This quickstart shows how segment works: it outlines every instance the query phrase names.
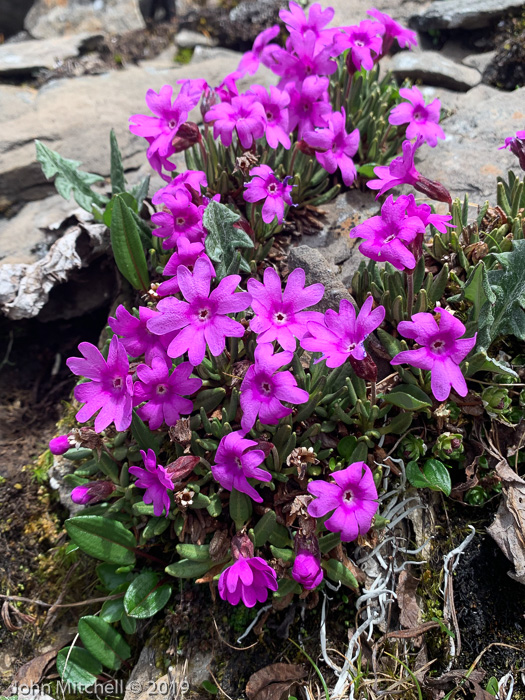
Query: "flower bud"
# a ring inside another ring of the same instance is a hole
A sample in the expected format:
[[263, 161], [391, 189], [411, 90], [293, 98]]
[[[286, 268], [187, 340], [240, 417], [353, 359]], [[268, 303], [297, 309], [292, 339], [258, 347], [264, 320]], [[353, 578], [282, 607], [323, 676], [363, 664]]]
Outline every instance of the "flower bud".
[[506, 388], [502, 387], [491, 386], [484, 389], [481, 396], [483, 404], [489, 416], [493, 417], [503, 414], [510, 406], [512, 401]]
[[427, 452], [427, 447], [423, 439], [411, 434], [407, 434], [402, 440], [400, 444], [400, 450], [403, 459], [407, 461], [417, 461]]
[[186, 150], [203, 139], [202, 138], [198, 124], [191, 122], [187, 122], [182, 124], [172, 142], [172, 144], [175, 153], [176, 153]]
[[437, 457], [446, 461], [447, 460], [452, 459], [456, 460], [460, 458], [464, 451], [463, 438], [462, 434], [456, 434], [448, 432], [443, 432], [438, 438], [433, 448], [433, 454]]
[[50, 440], [49, 445], [49, 449], [53, 455], [62, 455], [66, 453], [71, 447], [69, 440], [68, 435], [62, 435], [54, 438]]
[[[518, 158], [521, 169], [525, 171], [525, 138], [520, 138], [517, 136], [510, 140], [508, 147], [513, 154]], [[525, 135], [525, 132], [518, 132], [520, 133]]]
[[[296, 147], [299, 151], [305, 155], [310, 156], [314, 156], [318, 150], [308, 145], [305, 140], [301, 140], [296, 143]], [[323, 152], [327, 149], [321, 149], [320, 153]]]
[[452, 200], [450, 193], [441, 183], [430, 180], [420, 174], [419, 174], [416, 183], [414, 184], [414, 188], [434, 200], [444, 202], [451, 204]]
[[312, 590], [320, 584], [324, 575], [321, 567], [318, 540], [314, 535], [308, 538], [297, 535], [295, 539], [295, 547], [296, 555], [292, 570], [292, 577], [306, 590]]
[[200, 109], [203, 120], [206, 114], [214, 105], [219, 103], [220, 99], [216, 91], [212, 88], [206, 87], [203, 93], [203, 96], [201, 102]]
[[351, 355], [348, 358], [351, 366], [357, 377], [364, 379], [366, 381], [375, 382], [377, 379], [377, 367], [375, 363], [369, 355], [366, 355], [362, 360], [358, 360]]
[[73, 502], [81, 505], [94, 504], [107, 499], [116, 488], [112, 482], [106, 481], [93, 481], [78, 486], [73, 489], [71, 493], [71, 498]]
[[236, 561], [241, 558], [248, 559], [254, 557], [254, 546], [247, 534], [240, 534], [233, 537], [231, 541], [231, 550], [234, 561]]

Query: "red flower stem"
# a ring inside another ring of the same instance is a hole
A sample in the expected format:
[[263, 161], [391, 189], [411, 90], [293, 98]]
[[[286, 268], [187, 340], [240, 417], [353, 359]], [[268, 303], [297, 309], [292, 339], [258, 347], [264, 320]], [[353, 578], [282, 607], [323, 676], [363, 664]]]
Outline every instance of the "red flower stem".
[[413, 308], [414, 300], [414, 284], [413, 271], [406, 271], [407, 285], [407, 309], [408, 319], [406, 320], [411, 320]]

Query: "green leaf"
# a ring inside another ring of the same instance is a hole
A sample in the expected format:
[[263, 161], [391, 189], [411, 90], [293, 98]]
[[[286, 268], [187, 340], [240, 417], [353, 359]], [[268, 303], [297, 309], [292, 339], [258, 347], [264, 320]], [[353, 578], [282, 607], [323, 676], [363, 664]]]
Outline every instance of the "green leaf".
[[146, 452], [151, 448], [157, 455], [160, 448], [159, 441], [140, 418], [137, 414], [135, 410], [133, 410], [131, 428], [133, 437], [141, 449]]
[[273, 557], [281, 560], [285, 562], [289, 563], [293, 562], [295, 558], [295, 554], [291, 549], [285, 548], [278, 548], [272, 545], [271, 544], [270, 549]]
[[218, 688], [214, 684], [207, 680], [202, 681], [202, 688], [207, 692], [213, 695], [217, 695], [218, 693]]
[[97, 677], [102, 673], [102, 664], [85, 649], [78, 647], [67, 647], [59, 650], [56, 660], [57, 670], [63, 682], [70, 683], [78, 691], [82, 690], [86, 687], [92, 685], [97, 681]]
[[509, 252], [494, 254], [494, 256], [501, 265], [503, 269], [491, 270], [487, 273], [490, 287], [495, 296], [493, 304], [490, 299], [485, 302], [483, 309], [486, 313], [480, 314], [479, 325], [480, 330], [478, 338], [477, 349], [487, 349], [492, 341], [501, 336], [512, 335], [521, 340], [525, 340], [525, 240], [514, 240], [513, 249]]
[[[105, 601], [100, 612], [100, 617], [107, 622], [110, 623], [116, 622], [120, 620], [124, 611], [124, 594], [120, 598], [112, 599]], [[126, 582], [116, 588], [112, 593], [113, 594], [125, 593], [130, 584]]]
[[165, 567], [165, 572], [172, 576], [180, 578], [197, 578], [205, 574], [214, 564], [211, 559], [203, 562], [196, 562], [186, 559], [182, 559]]
[[392, 336], [391, 334], [384, 330], [379, 327], [376, 332], [382, 345], [386, 349], [390, 356], [392, 358], [400, 352], [401, 352], [402, 348], [400, 341]]
[[80, 619], [78, 625], [78, 631], [83, 644], [90, 653], [105, 666], [113, 670], [118, 670], [131, 653], [130, 647], [119, 633], [105, 621], [98, 617], [94, 616], [85, 616]]
[[344, 459], [348, 460], [352, 455], [354, 450], [357, 445], [357, 438], [352, 435], [348, 435], [338, 442], [337, 448], [338, 454]]
[[137, 203], [138, 210], [140, 210], [144, 201], [148, 194], [150, 181], [150, 176], [148, 175], [141, 180], [141, 182], [131, 189], [131, 194], [135, 199]]
[[229, 506], [230, 516], [234, 522], [238, 530], [242, 529], [252, 515], [252, 501], [250, 497], [245, 494], [240, 492], [233, 488], [230, 495]]
[[47, 179], [57, 176], [54, 182], [56, 190], [64, 199], [69, 200], [72, 192], [76, 203], [91, 214], [93, 203], [103, 208], [108, 200], [103, 196], [94, 192], [91, 188], [92, 184], [103, 181], [103, 177], [80, 170], [81, 162], [64, 158], [38, 140], [35, 140], [37, 158]]
[[417, 488], [428, 488], [436, 491], [440, 491], [449, 497], [451, 490], [451, 480], [449, 472], [443, 463], [436, 459], [431, 459], [426, 461], [423, 467], [423, 471], [420, 470], [417, 462], [413, 461], [409, 462], [406, 466], [406, 474], [407, 478], [412, 485]]
[[130, 617], [124, 611], [120, 621], [123, 631], [127, 634], [135, 634], [137, 626], [137, 622], [136, 618]]
[[390, 434], [391, 433], [400, 435], [407, 431], [412, 423], [413, 415], [408, 412], [401, 412], [392, 418], [392, 420], [386, 425], [380, 428], [379, 431], [382, 435]]
[[104, 561], [122, 566], [135, 564], [135, 557], [134, 550], [136, 546], [135, 536], [121, 522], [97, 515], [76, 516], [65, 521], [65, 528], [72, 541], [87, 554]]
[[152, 572], [145, 572], [137, 577], [130, 585], [124, 597], [124, 607], [125, 611], [130, 617], [142, 619], [151, 617], [164, 608], [171, 596], [172, 588], [169, 584], [158, 586], [159, 576]]
[[383, 400], [387, 403], [394, 405], [405, 410], [415, 411], [432, 405], [432, 401], [424, 391], [415, 385], [402, 384], [396, 386], [387, 394], [383, 396]]
[[104, 587], [112, 593], [116, 588], [124, 583], [128, 583], [132, 579], [132, 575], [129, 573], [117, 573], [118, 565], [107, 563], [101, 563], [96, 568], [96, 573]]
[[300, 586], [295, 580], [291, 579], [285, 579], [283, 578], [278, 581], [278, 590], [274, 592], [273, 597], [277, 598], [281, 598], [285, 597], [291, 593], [300, 592]]
[[110, 137], [111, 164], [110, 173], [112, 189], [112, 194], [114, 195], [118, 193], [125, 192], [126, 186], [121, 154], [114, 130], [111, 128]]
[[319, 547], [322, 554], [326, 554], [340, 544], [341, 544], [340, 533], [330, 533], [325, 535], [319, 539]]
[[253, 531], [254, 535], [254, 543], [255, 547], [261, 547], [265, 545], [274, 530], [276, 523], [276, 515], [274, 511], [268, 510], [256, 524]]
[[350, 571], [340, 562], [334, 559], [330, 559], [330, 560], [322, 562], [322, 566], [330, 579], [337, 583], [341, 582], [344, 585], [355, 590], [359, 588], [358, 582]]
[[176, 545], [176, 550], [181, 557], [194, 561], [207, 561], [210, 559], [209, 552], [209, 545], [199, 545], [183, 543]]
[[149, 279], [146, 259], [141, 239], [139, 228], [133, 216], [133, 211], [126, 203], [124, 194], [118, 194], [114, 196], [110, 231], [112, 249], [118, 269], [128, 282], [136, 289], [145, 292], [149, 289]]
[[[253, 248], [253, 242], [244, 231], [233, 226], [241, 217], [224, 205], [212, 200], [206, 208], [203, 218], [203, 223], [208, 232], [205, 242], [207, 255], [215, 262], [219, 264], [215, 266], [217, 279], [221, 280], [225, 276], [238, 248]], [[240, 269], [244, 272], [250, 273], [249, 263], [242, 257], [240, 263]]]

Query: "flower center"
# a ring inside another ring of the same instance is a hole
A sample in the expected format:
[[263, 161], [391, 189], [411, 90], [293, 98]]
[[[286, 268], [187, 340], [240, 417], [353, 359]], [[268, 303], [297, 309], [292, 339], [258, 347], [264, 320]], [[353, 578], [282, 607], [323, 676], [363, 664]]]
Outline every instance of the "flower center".
[[122, 377], [118, 376], [113, 379], [113, 387], [118, 390], [122, 390], [122, 389], [124, 385], [124, 381]]
[[419, 109], [414, 110], [413, 115], [413, 119], [418, 122], [423, 121], [425, 117], [424, 111], [418, 108]]
[[276, 194], [278, 190], [278, 186], [277, 183], [270, 183], [267, 188], [268, 194], [272, 195]]
[[185, 218], [180, 216], [178, 217], [177, 217], [175, 221], [178, 226], [183, 226], [186, 222]]
[[347, 347], [347, 352], [350, 353], [356, 348], [357, 344], [358, 343], [350, 343]]
[[200, 322], [204, 322], [210, 319], [210, 309], [206, 308], [200, 308], [197, 313], [197, 317]]
[[353, 502], [354, 496], [352, 490], [348, 490], [343, 493], [343, 497], [342, 499], [344, 504], [350, 504]]
[[163, 395], [167, 393], [167, 389], [166, 385], [162, 384], [158, 384], [156, 388], [156, 393], [159, 395]]
[[234, 460], [235, 463], [240, 470], [242, 470], [242, 465], [241, 460], [239, 457], [235, 457]]
[[175, 119], [171, 119], [168, 124], [169, 128], [171, 129], [175, 129], [177, 125], [177, 123]]
[[287, 320], [287, 315], [282, 311], [278, 311], [274, 313], [273, 318], [274, 323], [281, 325], [285, 324], [288, 319]]
[[267, 110], [266, 113], [266, 117], [268, 121], [274, 120], [273, 119], [273, 113], [271, 111]]
[[363, 47], [365, 45], [363, 40], [355, 40], [354, 43], [355, 46], [358, 47]]
[[445, 349], [445, 343], [442, 339], [438, 339], [431, 343], [430, 347], [433, 352], [438, 355], [443, 354], [443, 353]]
[[272, 384], [269, 378], [264, 376], [258, 381], [259, 387], [259, 392], [265, 396], [270, 396], [272, 392]]

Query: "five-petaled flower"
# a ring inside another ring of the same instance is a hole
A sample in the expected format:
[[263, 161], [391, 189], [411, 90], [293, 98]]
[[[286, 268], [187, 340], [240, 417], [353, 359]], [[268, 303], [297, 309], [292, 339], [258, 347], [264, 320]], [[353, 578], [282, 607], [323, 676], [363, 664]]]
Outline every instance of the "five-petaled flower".
[[198, 366], [205, 356], [207, 344], [212, 355], [217, 356], [224, 350], [226, 337], [242, 337], [245, 331], [243, 325], [226, 315], [243, 311], [250, 305], [251, 295], [246, 292], [234, 293], [241, 279], [240, 275], [231, 275], [222, 279], [217, 287], [210, 294], [210, 286], [212, 274], [209, 263], [201, 257], [195, 263], [193, 273], [184, 266], [178, 266], [177, 280], [185, 302], [172, 297], [163, 298], [156, 306], [160, 314], [148, 322], [148, 329], [155, 334], [162, 335], [177, 330], [181, 330], [170, 343], [167, 350], [169, 357], [178, 358], [188, 351], [190, 364]]
[[264, 108], [255, 95], [249, 94], [241, 95], [232, 98], [230, 103], [224, 102], [212, 106], [207, 112], [204, 118], [205, 122], [213, 122], [214, 139], [220, 137], [223, 144], [228, 147], [232, 141], [233, 130], [235, 129], [242, 147], [246, 149], [251, 148], [254, 141], [263, 137], [265, 130], [266, 118]]
[[317, 304], [324, 295], [324, 285], [319, 283], [305, 287], [305, 271], [301, 268], [297, 268], [291, 272], [288, 278], [284, 292], [281, 291], [281, 278], [273, 268], [267, 267], [264, 272], [263, 283], [252, 278], [248, 282], [247, 286], [252, 298], [252, 307], [256, 315], [250, 322], [250, 329], [259, 334], [258, 343], [266, 343], [276, 340], [285, 350], [296, 351], [296, 338], [301, 339], [307, 332], [307, 324], [311, 321], [322, 322], [322, 313], [313, 311], [302, 311], [308, 307]]
[[[357, 25], [348, 26], [343, 28], [344, 33], [338, 32], [334, 38], [334, 44], [333, 55], [338, 55], [345, 50], [350, 49], [351, 62], [357, 71], [363, 68], [370, 71], [374, 65], [374, 59], [378, 57], [382, 51], [382, 35], [384, 31], [383, 25], [369, 20], [363, 20]], [[350, 68], [348, 60], [346, 65]]]
[[194, 367], [188, 362], [184, 362], [175, 367], [170, 375], [170, 369], [164, 360], [158, 357], [154, 357], [150, 366], [142, 364], [138, 366], [137, 371], [138, 381], [134, 385], [134, 394], [133, 401], [135, 406], [147, 402], [138, 409], [137, 413], [142, 420], [147, 421], [151, 430], [157, 430], [164, 423], [168, 426], [173, 426], [178, 421], [182, 414], [190, 414], [193, 409], [193, 402], [184, 396], [192, 394], [202, 386], [202, 379], [189, 377]]
[[308, 392], [298, 387], [294, 377], [290, 371], [277, 372], [281, 367], [290, 363], [293, 358], [293, 353], [285, 351], [274, 355], [272, 343], [259, 343], [255, 350], [255, 364], [250, 366], [242, 382], [240, 402], [243, 413], [241, 424], [242, 430], [247, 432], [254, 426], [258, 415], [261, 423], [272, 425], [278, 424], [280, 419], [292, 413], [292, 409], [284, 406], [280, 401], [285, 401], [295, 404], [305, 403], [309, 397]]
[[436, 147], [438, 138], [445, 139], [445, 134], [439, 125], [441, 102], [436, 98], [430, 104], [425, 104], [425, 99], [417, 87], [411, 88], [401, 88], [398, 93], [407, 101], [395, 106], [391, 111], [388, 120], [390, 124], [395, 125], [408, 124], [406, 131], [406, 139], [412, 139], [421, 136], [430, 147]]
[[264, 200], [262, 211], [262, 217], [264, 222], [269, 224], [277, 217], [278, 223], [282, 223], [284, 218], [284, 210], [285, 204], [289, 206], [295, 206], [291, 197], [293, 186], [288, 184], [289, 176], [282, 182], [276, 178], [274, 173], [270, 166], [263, 164], [250, 170], [251, 181], [245, 184], [246, 189], [243, 194], [245, 201], [255, 203]]
[[340, 112], [333, 112], [328, 118], [328, 127], [305, 133], [304, 140], [316, 150], [316, 158], [328, 173], [333, 173], [339, 168], [345, 185], [349, 186], [354, 182], [357, 172], [352, 158], [356, 153], [359, 145], [360, 135], [357, 128], [348, 134], [346, 130], [346, 112], [342, 107]]
[[408, 245], [414, 241], [418, 235], [423, 235], [425, 230], [423, 222], [419, 216], [406, 216], [406, 210], [409, 202], [406, 197], [399, 197], [395, 202], [391, 194], [383, 204], [380, 215], [369, 218], [350, 231], [350, 238], [362, 238], [363, 242], [359, 246], [360, 252], [375, 261], [389, 262], [399, 270], [414, 269], [416, 265], [416, 260], [413, 253], [408, 249]]
[[417, 33], [404, 27], [395, 21], [388, 15], [372, 7], [367, 13], [383, 25], [384, 29], [382, 53], [387, 55], [395, 39], [401, 48], [409, 48], [417, 46]]
[[237, 605], [241, 600], [246, 607], [252, 607], [258, 602], [263, 602], [267, 600], [269, 590], [276, 591], [278, 587], [276, 573], [264, 559], [253, 556], [253, 545], [245, 534], [233, 538], [231, 547], [234, 563], [222, 572], [219, 579], [218, 588], [220, 597], [233, 605]]
[[154, 356], [165, 358], [168, 345], [176, 334], [176, 332], [160, 337], [153, 334], [147, 329], [147, 322], [159, 315], [156, 311], [144, 306], [138, 308], [138, 317], [129, 313], [123, 305], [119, 305], [116, 310], [115, 317], [108, 318], [108, 324], [115, 334], [121, 336], [120, 341], [130, 357], [137, 358], [144, 354], [146, 363], [150, 364]]
[[351, 302], [345, 299], [340, 301], [339, 313], [329, 308], [323, 318], [323, 323], [308, 322], [308, 335], [302, 339], [301, 346], [308, 351], [324, 353], [317, 363], [325, 359], [327, 367], [332, 368], [338, 367], [351, 357], [358, 361], [364, 359], [367, 353], [364, 347], [364, 342], [368, 335], [381, 324], [385, 316], [385, 310], [382, 305], [372, 310], [373, 298], [369, 295], [356, 318], [355, 309]]
[[368, 466], [363, 462], [357, 462], [349, 465], [346, 469], [332, 473], [335, 483], [331, 483], [320, 480], [311, 481], [308, 485], [308, 492], [317, 497], [307, 508], [309, 515], [319, 519], [332, 511], [332, 515], [323, 523], [327, 530], [341, 533], [341, 540], [345, 542], [355, 540], [359, 535], [363, 535], [370, 529], [373, 518], [378, 509], [377, 492], [372, 473]]
[[132, 419], [132, 405], [133, 385], [132, 378], [129, 374], [129, 363], [128, 356], [124, 347], [117, 337], [113, 336], [110, 343], [107, 361], [93, 344], [86, 342], [80, 343], [78, 347], [84, 359], [75, 357], [69, 358], [65, 363], [74, 374], [85, 377], [91, 381], [77, 385], [74, 391], [74, 395], [77, 400], [86, 404], [76, 413], [76, 420], [81, 423], [85, 422], [100, 410], [95, 420], [94, 426], [96, 432], [101, 432], [113, 422], [118, 432], [128, 430]]
[[235, 431], [223, 437], [220, 442], [211, 468], [214, 479], [224, 488], [230, 491], [234, 489], [247, 495], [257, 502], [262, 502], [262, 498], [251, 484], [246, 480], [250, 478], [265, 482], [272, 481], [270, 473], [259, 467], [265, 459], [264, 450], [252, 449], [258, 445], [256, 441], [245, 439], [243, 431]]
[[424, 370], [431, 370], [431, 389], [437, 401], [444, 401], [449, 397], [452, 387], [461, 396], [466, 396], [468, 391], [465, 379], [459, 365], [475, 346], [477, 333], [471, 338], [462, 338], [466, 330], [462, 322], [447, 310], [435, 307], [434, 312], [440, 314], [439, 326], [432, 314], [423, 312], [414, 314], [411, 321], [404, 321], [399, 324], [397, 329], [405, 337], [416, 341], [421, 347], [414, 350], [408, 350], [398, 353], [391, 361], [392, 366], [406, 363]]
[[141, 449], [141, 453], [145, 468], [134, 466], [129, 467], [129, 472], [138, 478], [134, 485], [145, 490], [143, 500], [145, 504], [153, 504], [154, 510], [154, 515], [157, 517], [161, 516], [165, 509], [167, 518], [168, 517], [170, 506], [170, 498], [167, 490], [173, 490], [173, 483], [171, 478], [165, 467], [157, 463], [157, 459], [155, 453], [152, 449], [148, 449], [147, 454]]

